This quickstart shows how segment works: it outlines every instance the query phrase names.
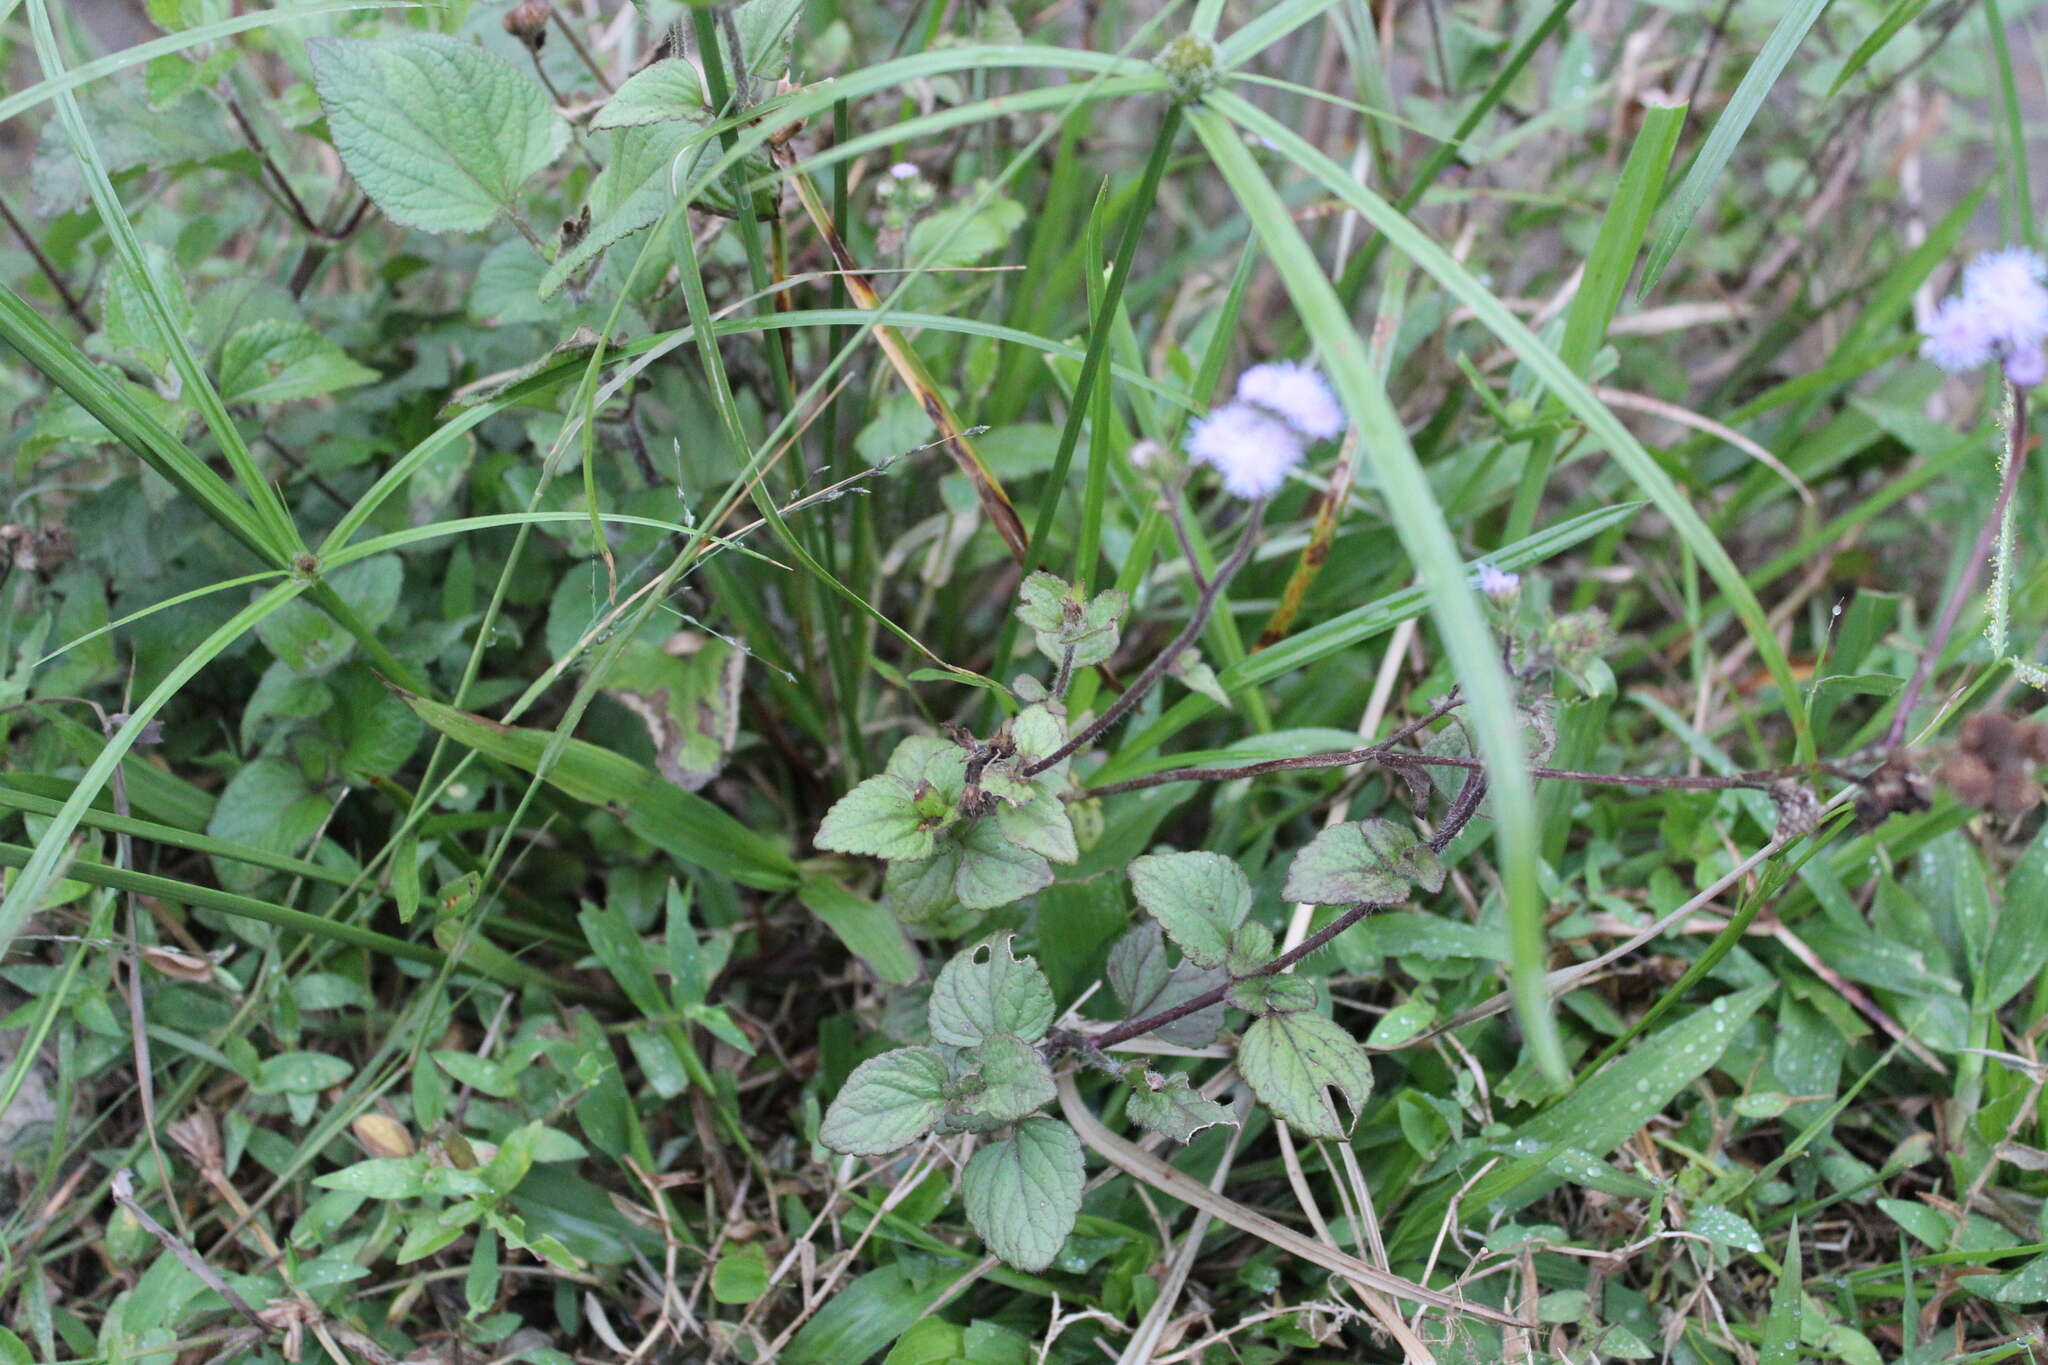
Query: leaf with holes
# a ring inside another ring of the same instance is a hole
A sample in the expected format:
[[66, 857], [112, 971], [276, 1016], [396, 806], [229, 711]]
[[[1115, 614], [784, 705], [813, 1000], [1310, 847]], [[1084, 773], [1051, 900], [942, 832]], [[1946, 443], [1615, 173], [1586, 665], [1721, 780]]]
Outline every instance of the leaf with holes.
[[1215, 967], [1225, 962], [1233, 932], [1246, 921], [1252, 906], [1252, 891], [1244, 873], [1232, 859], [1211, 852], [1178, 852], [1143, 856], [1130, 863], [1129, 874], [1138, 901], [1162, 926], [1167, 936], [1198, 966]]
[[1125, 1111], [1132, 1120], [1177, 1142], [1186, 1143], [1198, 1132], [1209, 1126], [1236, 1123], [1232, 1111], [1226, 1106], [1205, 1098], [1191, 1088], [1188, 1076], [1183, 1073], [1165, 1075], [1152, 1071], [1141, 1063], [1132, 1063], [1126, 1071], [1126, 1079], [1133, 1090]]
[[315, 38], [306, 42], [315, 84], [336, 147], [351, 175], [383, 212], [395, 222], [435, 233], [481, 229], [509, 210], [521, 185], [565, 150], [570, 134], [541, 87], [504, 59], [453, 37], [423, 33], [378, 40]]
[[856, 1068], [826, 1112], [818, 1139], [831, 1150], [857, 1155], [880, 1155], [898, 1149], [928, 1132], [944, 1110], [948, 1076], [946, 1064], [937, 1051], [930, 1048], [896, 1049], [866, 1061]]
[[933, 987], [927, 1018], [933, 1039], [950, 1046], [972, 1048], [996, 1034], [1011, 1034], [1031, 1043], [1043, 1038], [1054, 1017], [1055, 1003], [1049, 980], [1031, 957], [1017, 958], [1011, 952], [1012, 935], [1002, 934], [958, 954], [941, 971]]
[[1281, 1013], [1261, 1018], [1252, 1025], [1239, 1045], [1237, 1064], [1259, 1098], [1303, 1136], [1342, 1139], [1348, 1131], [1329, 1092], [1334, 1089], [1342, 1093], [1355, 1117], [1372, 1090], [1372, 1077], [1367, 1054], [1351, 1035], [1331, 1019], [1314, 1013]]
[[1081, 1143], [1065, 1122], [1037, 1116], [1023, 1121], [1012, 1137], [983, 1146], [969, 1162], [961, 1181], [968, 1221], [996, 1255], [1018, 1269], [1037, 1271], [1052, 1263], [1071, 1231], [1081, 1205], [1084, 1168]]

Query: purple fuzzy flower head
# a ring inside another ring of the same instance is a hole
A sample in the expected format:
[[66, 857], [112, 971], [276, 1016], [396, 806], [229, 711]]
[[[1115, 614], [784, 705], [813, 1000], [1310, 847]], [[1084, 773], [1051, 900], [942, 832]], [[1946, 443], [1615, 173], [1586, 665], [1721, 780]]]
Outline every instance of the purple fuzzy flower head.
[[1484, 562], [1476, 566], [1473, 581], [1478, 590], [1487, 596], [1496, 600], [1503, 599], [1519, 590], [1520, 578], [1518, 574], [1502, 569], [1490, 562]]
[[1239, 377], [1237, 399], [1257, 405], [1285, 422], [1310, 440], [1328, 440], [1341, 435], [1347, 425], [1344, 410], [1324, 378], [1313, 367], [1293, 362], [1281, 361], [1254, 365]]
[[1996, 358], [2004, 364], [2008, 380], [2020, 388], [2031, 388], [2048, 376], [2042, 350], [2048, 336], [2048, 262], [2031, 250], [2014, 247], [1982, 254], [1965, 269], [1961, 293], [1942, 302], [1924, 329], [1921, 355], [1951, 373], [1968, 372]]
[[1246, 402], [1232, 402], [1216, 409], [1192, 425], [1185, 444], [1192, 459], [1216, 468], [1231, 495], [1249, 499], [1270, 497], [1282, 487], [1290, 470], [1301, 461], [1306, 446], [1302, 435], [1280, 418]]

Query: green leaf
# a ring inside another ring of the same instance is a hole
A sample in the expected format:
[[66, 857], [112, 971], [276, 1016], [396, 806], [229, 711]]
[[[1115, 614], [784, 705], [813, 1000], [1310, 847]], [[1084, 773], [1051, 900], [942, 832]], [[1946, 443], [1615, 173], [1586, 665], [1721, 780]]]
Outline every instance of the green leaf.
[[934, 856], [928, 859], [893, 861], [888, 864], [884, 876], [884, 901], [888, 909], [903, 923], [915, 925], [938, 918], [959, 903], [953, 887], [963, 858], [963, 848], [956, 838], [949, 837], [940, 842]]
[[1782, 1263], [1771, 1296], [1771, 1307], [1757, 1355], [1758, 1365], [1799, 1365], [1804, 1301], [1799, 1227], [1796, 1219], [1791, 1228]]
[[1267, 976], [1249, 977], [1234, 983], [1227, 998], [1231, 1005], [1252, 1014], [1287, 1013], [1313, 1009], [1317, 1000], [1317, 988], [1308, 979], [1290, 974], [1283, 973]]
[[1830, 0], [1796, 0], [1785, 11], [1715, 123], [1686, 176], [1673, 195], [1663, 225], [1644, 268], [1639, 294], [1647, 295], [1662, 274], [1717, 183], [1741, 139], [1799, 45]]
[[1901, 30], [1927, 8], [1932, 0], [1894, 0], [1882, 20], [1869, 32], [1845, 62], [1828, 91], [1830, 100]]
[[1752, 1252], [1762, 1252], [1765, 1246], [1755, 1227], [1746, 1219], [1721, 1205], [1707, 1204], [1694, 1209], [1688, 1221], [1689, 1230], [1718, 1244]]
[[904, 1335], [935, 1310], [939, 1302], [949, 1296], [969, 1268], [964, 1262], [939, 1262], [929, 1257], [911, 1257], [862, 1274], [833, 1294], [790, 1343], [780, 1365], [846, 1365], [866, 1361]]
[[1055, 876], [1047, 860], [1042, 855], [1012, 844], [995, 821], [984, 819], [973, 822], [961, 839], [952, 889], [960, 904], [969, 909], [991, 909], [1007, 905], [1039, 891], [1053, 882]]
[[421, 33], [381, 40], [314, 38], [306, 42], [316, 87], [337, 151], [362, 189], [392, 221], [431, 232], [472, 231], [489, 225], [502, 212], [510, 212], [521, 184], [565, 150], [570, 134], [540, 86], [502, 58], [449, 36]]
[[1137, 899], [1190, 961], [1201, 967], [1217, 967], [1225, 961], [1233, 932], [1248, 918], [1253, 904], [1252, 890], [1243, 872], [1232, 859], [1212, 852], [1176, 852], [1139, 857], [1127, 869]]
[[1985, 1007], [1997, 1009], [2035, 981], [2048, 963], [2048, 901], [2048, 826], [2043, 827], [2016, 863], [2006, 881], [1986, 956]]
[[[781, 846], [745, 826], [704, 798], [677, 788], [647, 768], [597, 744], [569, 739], [546, 780], [573, 799], [621, 809], [628, 828], [677, 858], [760, 889], [790, 889], [799, 884], [795, 866]], [[530, 773], [536, 771], [553, 736], [544, 731], [504, 725], [401, 690], [399, 695], [431, 728], [489, 757]]]
[[499, 1062], [469, 1053], [448, 1049], [434, 1051], [430, 1054], [436, 1063], [459, 1083], [494, 1098], [505, 1099], [513, 1096], [517, 1089], [517, 1077]]
[[[606, 148], [604, 168], [591, 184], [587, 204], [591, 217], [590, 227], [576, 243], [563, 250], [540, 282], [540, 298], [550, 298], [609, 247], [659, 221], [675, 203], [677, 189], [691, 178], [711, 147], [708, 124], [682, 119], [622, 128], [600, 137]], [[727, 191], [714, 184], [701, 193], [692, 206], [731, 216], [740, 207]], [[773, 173], [766, 156], [758, 154], [747, 162], [743, 171], [749, 180]]]
[[[1724, 1050], [1755, 1011], [1778, 987], [1767, 983], [1727, 995], [1660, 1030], [1590, 1078], [1551, 1109], [1522, 1125], [1513, 1135], [1518, 1150], [1538, 1150], [1558, 1143], [1599, 1156], [1613, 1150], [1663, 1110], [1677, 1094], [1717, 1064]], [[1560, 1182], [1560, 1178], [1545, 1174], [1512, 1192], [1512, 1208], [1520, 1208]]]
[[1043, 1038], [1054, 1018], [1055, 1002], [1049, 980], [1032, 959], [1015, 957], [1011, 950], [1012, 935], [1004, 932], [957, 955], [941, 971], [933, 987], [928, 1013], [929, 1026], [934, 1040], [953, 1047], [973, 1047], [995, 1034], [1010, 1034], [1032, 1043]]
[[649, 65], [624, 82], [593, 118], [590, 126], [595, 130], [631, 127], [680, 119], [705, 122], [711, 115], [695, 65], [681, 58], [667, 58]]
[[429, 1159], [424, 1153], [405, 1157], [368, 1159], [316, 1178], [313, 1183], [319, 1187], [384, 1200], [418, 1197], [425, 1192], [425, 1175]]
[[980, 1044], [962, 1053], [958, 1062], [967, 1069], [955, 1086], [955, 1094], [948, 1108], [948, 1119], [973, 1121], [962, 1126], [983, 1127], [1016, 1122], [1053, 1101], [1057, 1094], [1051, 1068], [1036, 1048], [1015, 1034], [998, 1033], [985, 1038]]
[[1062, 661], [1069, 646], [1075, 650], [1074, 666], [1085, 667], [1104, 662], [1116, 653], [1120, 639], [1119, 624], [1129, 608], [1129, 594], [1112, 589], [1087, 599], [1079, 588], [1043, 570], [1030, 574], [1019, 589], [1019, 604], [1015, 613], [1020, 622], [1034, 630], [1038, 649], [1055, 663]]
[[998, 829], [1010, 843], [1055, 862], [1072, 864], [1079, 856], [1079, 849], [1066, 805], [1056, 790], [1044, 783], [1033, 783], [1031, 799], [1019, 805], [999, 804], [993, 816]]
[[1039, 1117], [1023, 1120], [1012, 1137], [983, 1146], [970, 1161], [962, 1177], [962, 1192], [968, 1221], [996, 1255], [1015, 1267], [1034, 1271], [1046, 1267], [1056, 1257], [1072, 1229], [1081, 1204], [1084, 1166], [1080, 1141], [1068, 1124], [1054, 1119]]
[[1342, 1093], [1355, 1117], [1372, 1090], [1372, 1076], [1367, 1054], [1351, 1035], [1328, 1017], [1312, 1013], [1284, 1013], [1261, 1018], [1252, 1025], [1239, 1044], [1237, 1065], [1259, 1098], [1303, 1136], [1342, 1139], [1348, 1131], [1329, 1092], [1333, 1088]]
[[917, 951], [909, 944], [896, 918], [886, 908], [853, 893], [831, 879], [817, 877], [806, 880], [798, 890], [798, 899], [830, 929], [846, 948], [880, 978], [891, 985], [907, 985], [916, 980], [921, 967]]
[[721, 1255], [714, 1268], [711, 1279], [711, 1291], [714, 1299], [721, 1304], [747, 1304], [759, 1299], [768, 1289], [769, 1266], [765, 1247], [759, 1242], [748, 1242]]
[[[1168, 969], [1164, 938], [1157, 923], [1148, 919], [1119, 939], [1110, 952], [1106, 974], [1128, 1017], [1139, 1018], [1166, 1011], [1223, 983], [1228, 978], [1220, 968], [1204, 968], [1185, 962]], [[1212, 1042], [1224, 1024], [1224, 1003], [1220, 1001], [1157, 1028], [1152, 1035], [1180, 1047], [1203, 1047]]]
[[1436, 853], [1406, 828], [1375, 817], [1358, 824], [1343, 824], [1326, 829], [1296, 854], [1290, 865], [1282, 894], [1288, 899], [1315, 905], [1353, 904], [1394, 905], [1409, 899], [1411, 882], [1432, 893], [1441, 889], [1446, 872]]
[[341, 1084], [354, 1074], [355, 1068], [346, 1059], [328, 1054], [305, 1051], [293, 1051], [264, 1059], [259, 1066], [252, 1088], [257, 1094], [315, 1094]]
[[867, 1061], [856, 1068], [829, 1107], [818, 1135], [822, 1144], [836, 1151], [857, 1155], [883, 1155], [926, 1134], [944, 1111], [948, 1074], [944, 1060], [936, 1050], [922, 1047], [892, 1050]]
[[229, 338], [221, 354], [219, 387], [223, 401], [231, 403], [273, 403], [313, 397], [377, 381], [379, 373], [353, 361], [340, 347], [306, 323], [266, 319], [241, 329]]
[[859, 783], [829, 809], [813, 841], [819, 849], [899, 860], [918, 860], [932, 856], [937, 832], [942, 822], [928, 819], [919, 809], [919, 787], [886, 772]]
[[1132, 1063], [1125, 1074], [1132, 1091], [1125, 1113], [1134, 1121], [1177, 1142], [1188, 1143], [1198, 1131], [1210, 1126], [1236, 1123], [1234, 1115], [1229, 1107], [1203, 1097], [1193, 1090], [1185, 1073], [1163, 1075], [1137, 1063]]

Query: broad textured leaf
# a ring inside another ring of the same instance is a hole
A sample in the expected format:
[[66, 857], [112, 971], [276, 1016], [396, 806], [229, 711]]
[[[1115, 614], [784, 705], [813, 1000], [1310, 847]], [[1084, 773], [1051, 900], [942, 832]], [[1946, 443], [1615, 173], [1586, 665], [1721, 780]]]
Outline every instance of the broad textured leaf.
[[993, 817], [1003, 836], [1011, 843], [1058, 863], [1072, 863], [1079, 857], [1079, 851], [1070, 817], [1057, 792], [1045, 784], [1034, 784], [1031, 800], [1019, 805], [999, 804]]
[[[1157, 923], [1147, 920], [1126, 934], [1112, 948], [1108, 963], [1108, 977], [1124, 1006], [1125, 1017], [1139, 1018], [1163, 1012], [1223, 984], [1227, 978], [1221, 968], [1204, 968], [1185, 962], [1169, 969], [1163, 936]], [[1214, 1040], [1224, 1023], [1225, 1007], [1222, 1000], [1156, 1028], [1152, 1036], [1180, 1047], [1204, 1047]]]
[[703, 93], [701, 79], [693, 63], [678, 57], [658, 61], [638, 72], [621, 85], [590, 122], [593, 129], [599, 130], [631, 127], [682, 119], [704, 122], [711, 115]]
[[[690, 179], [713, 146], [706, 123], [680, 119], [618, 129], [593, 140], [604, 146], [604, 168], [591, 184], [587, 203], [592, 223], [581, 239], [561, 252], [540, 283], [540, 297], [549, 298], [609, 247], [657, 222], [674, 202], [679, 188]], [[739, 203], [722, 185], [713, 185], [693, 201], [693, 206], [729, 216], [738, 211]], [[741, 171], [749, 180], [773, 171], [765, 155], [756, 154], [743, 161]]]
[[1130, 863], [1129, 874], [1138, 902], [1160, 923], [1166, 934], [1197, 966], [1214, 967], [1224, 963], [1232, 934], [1249, 916], [1253, 898], [1248, 879], [1232, 859], [1211, 852], [1178, 852], [1143, 856]]
[[1186, 1143], [1199, 1131], [1210, 1126], [1235, 1123], [1235, 1116], [1229, 1107], [1203, 1097], [1193, 1090], [1185, 1073], [1163, 1075], [1135, 1064], [1131, 1078], [1132, 1094], [1125, 1111], [1132, 1120], [1177, 1142]]
[[1284, 973], [1268, 976], [1252, 977], [1233, 983], [1228, 999], [1232, 1006], [1255, 1014], [1286, 1013], [1313, 1009], [1317, 1000], [1317, 990], [1312, 982], [1302, 977]]
[[836, 1151], [858, 1155], [881, 1155], [903, 1146], [928, 1132], [944, 1110], [948, 1077], [946, 1064], [937, 1051], [929, 1048], [907, 1048], [887, 1052], [857, 1066], [827, 1111], [819, 1135], [824, 1145]]
[[1012, 1137], [983, 1146], [970, 1160], [961, 1180], [968, 1221], [997, 1256], [1020, 1269], [1035, 1271], [1050, 1265], [1072, 1230], [1081, 1202], [1084, 1168], [1081, 1144], [1071, 1128], [1059, 1120], [1039, 1117], [1023, 1120]]
[[503, 59], [443, 34], [413, 34], [398, 38], [373, 40], [318, 38], [307, 41], [315, 83], [338, 152], [361, 188], [392, 221], [431, 232], [472, 231], [486, 226], [511, 207], [520, 185], [564, 151], [570, 134], [540, 85]]
[[1002, 934], [956, 955], [940, 973], [934, 984], [927, 1017], [934, 1040], [955, 1047], [973, 1047], [996, 1034], [1011, 1034], [1031, 1043], [1043, 1038], [1055, 1014], [1055, 1002], [1050, 983], [1033, 959], [1015, 957], [1011, 950], [1012, 935]]
[[984, 819], [973, 822], [963, 835], [953, 889], [960, 904], [969, 909], [991, 909], [1013, 903], [1050, 885], [1055, 878], [1049, 862], [1041, 855], [1011, 843], [994, 821]]
[[377, 381], [378, 373], [351, 360], [341, 348], [307, 324], [267, 319], [235, 332], [223, 349], [220, 365], [221, 399], [231, 403], [273, 403], [313, 397]]
[[1267, 1016], [1254, 1023], [1239, 1044], [1237, 1065], [1259, 1098], [1303, 1136], [1342, 1139], [1348, 1130], [1329, 1091], [1342, 1092], [1355, 1118], [1373, 1088], [1368, 1055], [1350, 1034], [1328, 1017], [1312, 1013], [1287, 1013]]
[[949, 1118], [975, 1120], [971, 1126], [987, 1126], [1018, 1121], [1053, 1101], [1056, 1096], [1054, 1078], [1048, 1063], [1032, 1044], [1013, 1034], [999, 1033], [985, 1038], [979, 1045], [962, 1053], [958, 1061], [964, 1070], [948, 1110]]
[[619, 653], [605, 679], [607, 694], [635, 713], [646, 726], [656, 752], [656, 766], [663, 776], [685, 790], [699, 791], [721, 772], [737, 736], [741, 688], [747, 656], [744, 651], [724, 641], [680, 632], [659, 646], [633, 641]]
[[896, 776], [882, 774], [859, 783], [829, 809], [813, 841], [820, 849], [899, 860], [931, 857], [935, 844], [935, 827], [918, 810], [916, 789]]
[[1345, 823], [1325, 830], [1294, 855], [1283, 890], [1286, 899], [1318, 905], [1353, 904], [1395, 905], [1409, 899], [1411, 883], [1433, 892], [1441, 889], [1446, 871], [1435, 853], [1409, 830], [1382, 819], [1369, 819], [1357, 824]]
[[963, 857], [963, 849], [958, 839], [950, 833], [939, 841], [932, 857], [926, 859], [891, 861], [885, 871], [883, 888], [884, 904], [904, 924], [919, 924], [940, 917], [959, 903], [953, 888]]

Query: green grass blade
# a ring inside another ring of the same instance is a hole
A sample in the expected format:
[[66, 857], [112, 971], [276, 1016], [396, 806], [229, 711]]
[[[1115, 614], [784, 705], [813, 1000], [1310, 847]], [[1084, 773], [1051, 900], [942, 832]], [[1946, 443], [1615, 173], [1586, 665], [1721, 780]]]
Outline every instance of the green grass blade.
[[1586, 375], [1618, 308], [1663, 187], [1666, 173], [1686, 118], [1686, 104], [1645, 105], [1641, 127], [1624, 166], [1590, 252], [1576, 294], [1567, 309], [1559, 351], [1561, 359], [1577, 373]]
[[1253, 18], [1236, 29], [1218, 45], [1218, 64], [1223, 70], [1242, 64], [1275, 44], [1289, 33], [1315, 19], [1338, 0], [1283, 0], [1258, 11]]
[[262, 561], [282, 567], [284, 561], [266, 536], [266, 529], [241, 496], [200, 457], [130, 397], [122, 387], [88, 361], [80, 351], [10, 287], [0, 283], [0, 338], [90, 414], [137, 456], [211, 516]]
[[1639, 294], [1647, 295], [1657, 282], [1711, 194], [1744, 134], [1805, 36], [1830, 0], [1798, 0], [1781, 18], [1720, 115], [1687, 174], [1674, 194], [1664, 222], [1644, 270]]
[[2027, 118], [2019, 92], [2006, 29], [1997, 0], [1982, 0], [1988, 37], [1999, 81], [2000, 100], [2002, 168], [2009, 182], [2001, 207], [2001, 218], [2010, 239], [2035, 244], [2039, 239], [2028, 171]]
[[1340, 300], [1276, 190], [1267, 181], [1230, 122], [1214, 109], [1200, 109], [1189, 119], [1218, 169], [1232, 188], [1314, 340], [1385, 495], [1396, 530], [1423, 583], [1440, 636], [1467, 696], [1478, 749], [1488, 763], [1511, 940], [1511, 972], [1521, 1024], [1542, 1070], [1561, 1079], [1566, 1074], [1562, 1051], [1544, 988], [1543, 901], [1537, 888], [1535, 803], [1521, 736], [1522, 724], [1492, 631], [1486, 622], [1453, 539], [1398, 417]]
[[[1047, 558], [1047, 544], [1080, 433], [1089, 415], [1093, 393], [1110, 352], [1116, 314], [1181, 120], [1178, 106], [1172, 106], [1163, 117], [1135, 195], [1127, 208], [1109, 278], [1093, 311], [1082, 368], [1068, 406], [1046, 487], [1046, 494], [1030, 537], [1030, 563], [1025, 570], [1043, 566]], [[1077, 564], [1076, 574], [1084, 578], [1093, 567], [1092, 563]], [[1095, 270], [1092, 260], [1084, 268]]]
[[1794, 732], [1798, 762], [1813, 758], [1812, 739], [1799, 685], [1763, 609], [1728, 553], [1665, 470], [1592, 390], [1466, 269], [1410, 221], [1285, 126], [1231, 92], [1212, 93], [1211, 105], [1254, 133], [1264, 136], [1378, 228], [1389, 242], [1429, 273], [1557, 394], [1668, 519], [1733, 606], [1748, 631], [1758, 655], [1777, 686]]
[[[80, 824], [171, 847], [177, 847], [311, 880], [344, 885], [351, 879], [345, 872], [299, 858], [150, 821], [120, 815], [94, 808], [81, 815]], [[11, 775], [0, 780], [0, 807], [51, 817], [61, 813], [62, 802], [16, 788], [21, 779]]]
[[0, 903], [0, 946], [11, 942], [28, 916], [38, 910], [68, 857], [69, 837], [144, 728], [187, 682], [250, 629], [309, 588], [308, 581], [288, 580], [276, 585], [208, 635], [206, 639], [183, 657], [130, 713], [128, 718], [80, 778], [73, 793], [52, 820]]
[[[148, 269], [139, 241], [98, 154], [74, 96], [67, 89], [56, 94], [57, 118], [83, 174], [86, 187], [146, 310], [168, 350], [184, 386], [184, 398], [198, 409], [237, 479], [275, 560], [303, 548], [298, 532], [279, 494], [257, 467], [250, 450], [169, 308], [156, 276]], [[29, 14], [39, 60], [47, 76], [57, 76], [64, 70], [44, 0], [29, 0]]]
[[1854, 50], [1831, 85], [1827, 95], [1831, 99], [1843, 89], [1897, 33], [1919, 16], [1933, 0], [1894, 0], [1893, 4], [1879, 23]]

